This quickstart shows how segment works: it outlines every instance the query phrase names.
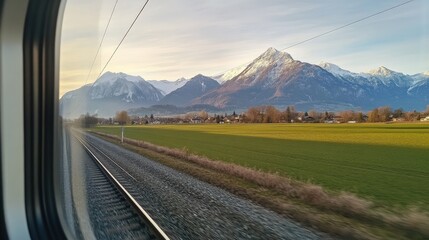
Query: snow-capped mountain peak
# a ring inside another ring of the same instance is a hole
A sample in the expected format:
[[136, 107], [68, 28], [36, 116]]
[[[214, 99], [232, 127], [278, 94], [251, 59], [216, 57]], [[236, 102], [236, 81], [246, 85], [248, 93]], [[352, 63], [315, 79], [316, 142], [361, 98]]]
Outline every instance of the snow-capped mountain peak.
[[221, 84], [229, 80], [230, 80], [241, 73], [247, 66], [247, 64], [245, 64], [231, 69], [225, 72], [211, 77], [212, 78], [217, 81]]
[[150, 83], [158, 89], [165, 95], [166, 95], [179, 88], [185, 85], [185, 84], [190, 80], [182, 77], [174, 81], [162, 80], [148, 80], [149, 84]]
[[413, 79], [413, 83], [414, 85], [418, 85], [420, 83], [421, 85], [421, 82], [429, 82], [429, 71], [427, 72], [425, 72], [413, 75], [410, 77]]
[[272, 80], [276, 79], [288, 68], [296, 62], [288, 53], [277, 50], [274, 48], [270, 48], [267, 50], [246, 67], [235, 79], [235, 81], [242, 82], [249, 86], [261, 83], [267, 86], [272, 84]]
[[106, 72], [97, 79], [93, 84], [93, 86], [96, 86], [102, 84], [113, 84], [113, 82], [117, 80], [117, 74], [116, 74], [112, 72], [108, 71], [109, 72]]
[[395, 74], [395, 72], [383, 66], [380, 67], [376, 69], [370, 70], [368, 73], [372, 75], [383, 76], [390, 76], [394, 74]]
[[92, 100], [108, 98], [113, 97], [117, 97], [121, 98], [124, 102], [136, 102], [144, 100], [149, 100], [153, 102], [161, 99], [163, 95], [153, 86], [149, 83], [145, 81], [142, 77], [129, 75], [121, 72], [117, 73], [110, 72], [106, 72], [98, 79], [95, 82], [92, 86], [90, 92], [89, 90], [89, 95]]
[[185, 82], [185, 83], [190, 79], [187, 79], [183, 77], [180, 78], [175, 81], [174, 82], [174, 83], [179, 84]]
[[61, 102], [62, 115], [70, 117], [73, 116], [78, 116], [83, 113], [98, 114], [101, 116], [113, 116], [117, 111], [124, 110], [134, 107], [149, 106], [159, 101], [163, 96], [159, 90], [139, 76], [134, 76], [119, 72], [121, 73], [105, 72], [100, 78], [96, 80], [94, 84], [88, 84], [80, 88], [67, 93], [62, 97]]
[[257, 60], [274, 61], [293, 61], [293, 59], [290, 54], [278, 50], [272, 47], [268, 48]]
[[356, 74], [349, 71], [341, 68], [338, 66], [334, 64], [322, 61], [319, 65], [322, 68], [329, 72], [335, 76], [355, 76]]
[[395, 85], [398, 87], [410, 87], [416, 80], [409, 76], [399, 72], [396, 72], [387, 68], [383, 66], [380, 67], [376, 69], [374, 69], [363, 75], [367, 78], [372, 82], [378, 83], [382, 82], [381, 83], [387, 86]]
[[122, 72], [115, 73], [113, 72], [107, 71], [109, 72], [106, 72], [102, 75], [94, 82], [93, 86], [95, 86], [103, 84], [111, 85], [116, 81], [119, 79], [123, 79], [134, 83], [144, 82], [145, 81], [142, 77], [138, 76], [134, 76], [126, 74]]

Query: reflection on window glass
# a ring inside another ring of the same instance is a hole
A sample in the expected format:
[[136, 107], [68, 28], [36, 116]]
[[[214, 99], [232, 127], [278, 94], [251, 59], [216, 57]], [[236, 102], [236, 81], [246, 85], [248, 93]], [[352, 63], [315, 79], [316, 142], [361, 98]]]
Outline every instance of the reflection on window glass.
[[429, 239], [429, 166], [426, 159], [429, 154], [429, 17], [429, 2], [423, 1], [300, 1], [126, 1], [95, 1], [69, 0], [66, 7], [61, 40], [60, 114], [63, 121], [63, 148], [64, 196], [68, 226], [77, 238], [118, 239], [324, 239], [328, 238], [359, 239]]

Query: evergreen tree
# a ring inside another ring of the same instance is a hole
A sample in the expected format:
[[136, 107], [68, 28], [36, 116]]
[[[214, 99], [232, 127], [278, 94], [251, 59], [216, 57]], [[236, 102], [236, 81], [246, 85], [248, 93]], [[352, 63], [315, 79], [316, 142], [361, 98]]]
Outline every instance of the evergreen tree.
[[216, 115], [216, 123], [220, 123], [221, 119], [222, 118], [218, 115]]
[[291, 109], [289, 105], [286, 109], [285, 114], [285, 121], [287, 122], [291, 122], [292, 118], [291, 111]]

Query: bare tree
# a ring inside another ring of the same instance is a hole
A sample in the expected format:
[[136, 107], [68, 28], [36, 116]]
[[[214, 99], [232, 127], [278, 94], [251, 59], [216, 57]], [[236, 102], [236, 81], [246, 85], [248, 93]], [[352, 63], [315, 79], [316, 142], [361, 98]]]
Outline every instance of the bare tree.
[[86, 115], [81, 115], [78, 120], [81, 125], [86, 128], [92, 127], [98, 123], [98, 120], [97, 115], [91, 115], [88, 113], [84, 114]]
[[267, 106], [265, 109], [265, 115], [264, 122], [267, 123], [276, 123], [280, 122], [281, 116], [281, 112], [273, 106]]
[[392, 112], [391, 108], [387, 106], [382, 106], [384, 107], [379, 107], [378, 110], [379, 120], [382, 122], [386, 122], [390, 120], [390, 116], [392, 115]]
[[124, 132], [124, 125], [128, 123], [130, 121], [130, 117], [128, 115], [127, 111], [121, 111], [116, 113], [116, 117], [115, 118], [117, 122], [121, 125], [121, 141], [123, 144]]
[[204, 121], [206, 121], [207, 120], [209, 116], [207, 112], [205, 111], [200, 111], [198, 115], [199, 115], [200, 118]]
[[365, 121], [364, 116], [362, 112], [358, 112], [357, 117], [357, 121], [360, 122], [360, 123]]
[[259, 121], [260, 109], [256, 107], [252, 107], [247, 110], [246, 116], [249, 122], [256, 123]]
[[379, 117], [378, 108], [373, 109], [372, 111], [368, 112], [368, 122], [379, 122]]
[[339, 113], [339, 115], [343, 120], [345, 122], [352, 121], [356, 121], [356, 115], [354, 111], [349, 110], [347, 111], [343, 111]]

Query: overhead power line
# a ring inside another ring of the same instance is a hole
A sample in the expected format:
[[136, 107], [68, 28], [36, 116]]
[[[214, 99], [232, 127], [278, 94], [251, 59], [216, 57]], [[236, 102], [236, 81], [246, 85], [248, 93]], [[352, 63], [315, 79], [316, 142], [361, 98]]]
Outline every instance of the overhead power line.
[[149, 1], [150, 0], [146, 0], [145, 4], [144, 4], [135, 18], [129, 27], [119, 43], [106, 63], [103, 68], [100, 72], [96, 79], [98, 79], [104, 71], [121, 45], [134, 25], [137, 20], [145, 8]]
[[101, 40], [97, 50], [96, 55], [95, 55], [88, 74], [86, 79], [85, 84], [85, 86], [89, 78], [96, 60], [99, 53], [108, 29], [113, 15], [115, 11], [118, 1], [119, 0], [116, 0], [113, 8], [109, 18], [106, 26]]
[[415, 0], [410, 0], [397, 5], [396, 5], [378, 12], [362, 18], [346, 24], [328, 31], [317, 35], [307, 39], [291, 45], [287, 47], [282, 49], [281, 51], [283, 51], [302, 44], [310, 41], [320, 37], [326, 35], [344, 28], [357, 23], [373, 17], [378, 15], [389, 11], [407, 4], [414, 1]]

